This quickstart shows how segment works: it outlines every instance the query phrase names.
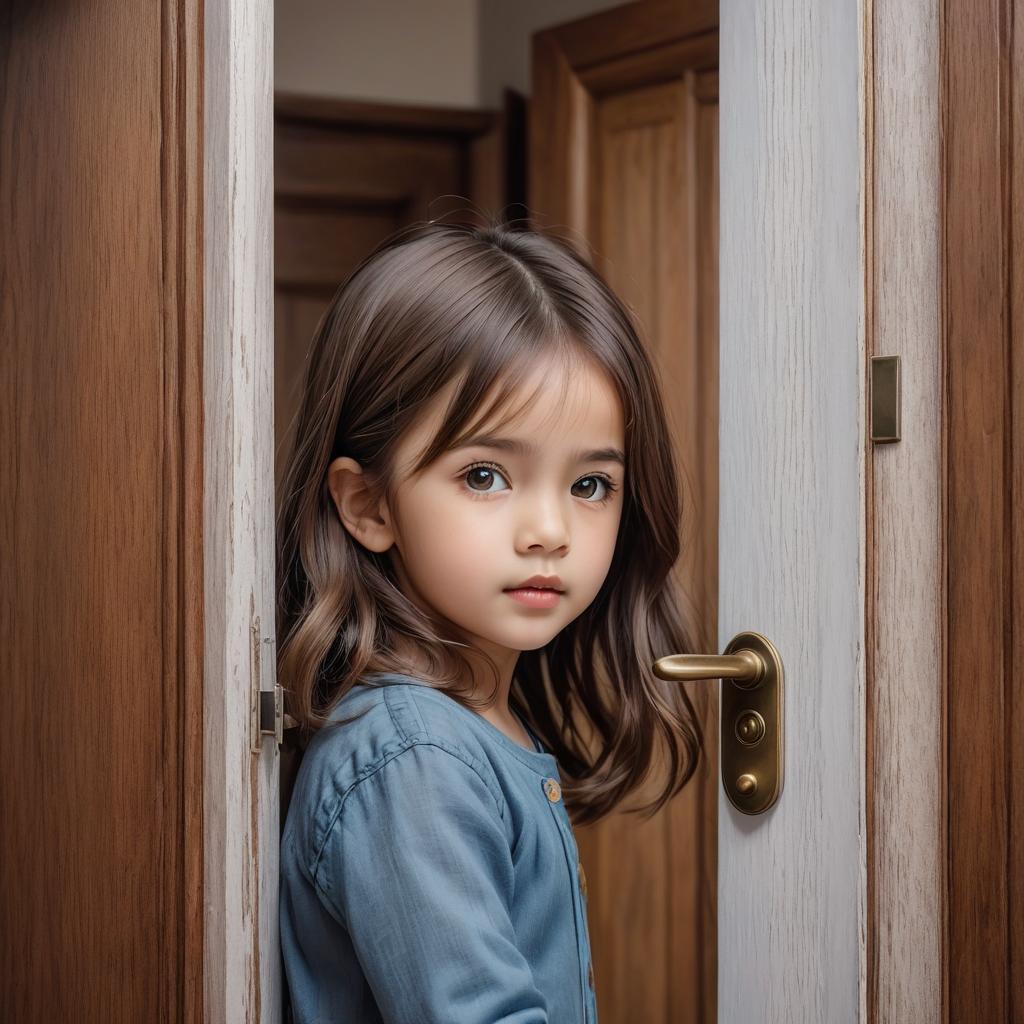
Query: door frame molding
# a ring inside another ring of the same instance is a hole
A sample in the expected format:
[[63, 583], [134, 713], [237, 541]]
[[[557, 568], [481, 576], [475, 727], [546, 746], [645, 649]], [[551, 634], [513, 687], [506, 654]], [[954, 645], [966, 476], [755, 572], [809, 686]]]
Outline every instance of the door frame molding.
[[205, 5], [202, 162], [204, 189], [204, 351], [203, 356], [204, 630], [204, 1020], [275, 1024], [281, 1019], [278, 920], [279, 821], [279, 752], [272, 736], [265, 737], [258, 754], [250, 750], [250, 691], [253, 669], [251, 625], [259, 618], [261, 638], [269, 640], [260, 659], [260, 689], [272, 690], [276, 682], [274, 578], [273, 233], [273, 0], [223, 0]]
[[943, 692], [945, 697], [945, 906], [944, 1009], [949, 1020], [1017, 1021], [1024, 1017], [1024, 760], [1020, 738], [1024, 723], [1024, 448], [1024, 339], [1021, 324], [1024, 290], [1020, 239], [1024, 233], [1024, 33], [1022, 0], [944, 0], [941, 13], [940, 118], [942, 125], [940, 291], [944, 402], [942, 419], [944, 511], [942, 538], [945, 559]]
[[[865, 488], [866, 556], [865, 625], [866, 677], [865, 792], [867, 940], [862, 1019], [868, 1022], [909, 1021], [938, 1024], [942, 1021], [945, 815], [943, 643], [944, 606], [943, 427], [945, 421], [940, 311], [940, 3], [936, 0], [864, 0], [864, 191], [865, 423]], [[872, 356], [900, 356], [902, 429], [899, 443], [870, 442], [870, 370]]]

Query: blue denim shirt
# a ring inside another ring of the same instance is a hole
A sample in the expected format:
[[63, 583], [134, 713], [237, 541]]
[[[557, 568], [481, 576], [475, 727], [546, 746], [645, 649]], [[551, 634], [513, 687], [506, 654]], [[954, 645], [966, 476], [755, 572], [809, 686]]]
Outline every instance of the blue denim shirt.
[[597, 1024], [586, 914], [585, 880], [561, 791], [557, 763], [531, 733], [536, 749], [527, 750], [474, 711], [409, 676], [379, 673], [366, 678], [386, 685], [356, 685], [331, 713], [332, 720], [368, 709], [355, 723], [328, 726], [313, 737], [303, 757], [287, 816], [281, 847], [280, 938], [292, 1013], [297, 1024]]

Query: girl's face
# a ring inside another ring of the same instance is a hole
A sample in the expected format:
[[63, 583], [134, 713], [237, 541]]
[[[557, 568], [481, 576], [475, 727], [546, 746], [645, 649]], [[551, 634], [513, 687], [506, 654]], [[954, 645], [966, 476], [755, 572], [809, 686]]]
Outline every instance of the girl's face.
[[[496, 439], [485, 426], [468, 445], [446, 452], [413, 480], [407, 472], [435, 434], [455, 384], [439, 396], [420, 422], [400, 443], [397, 458], [400, 482], [393, 507], [356, 537], [376, 550], [390, 550], [403, 591], [413, 602], [436, 610], [463, 628], [466, 642], [487, 652], [511, 673], [518, 652], [542, 647], [589, 606], [605, 580], [615, 547], [624, 490], [624, 428], [622, 406], [615, 391], [602, 372], [582, 360], [573, 365], [563, 401], [560, 363], [539, 365], [525, 387], [542, 386], [536, 398]], [[508, 593], [534, 575], [557, 577], [560, 595], [544, 604], [524, 603]]]

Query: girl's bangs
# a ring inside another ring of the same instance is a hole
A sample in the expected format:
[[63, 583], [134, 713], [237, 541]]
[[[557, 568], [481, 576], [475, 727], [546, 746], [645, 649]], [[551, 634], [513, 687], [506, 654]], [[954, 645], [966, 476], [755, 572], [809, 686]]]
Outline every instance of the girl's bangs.
[[468, 438], [483, 432], [495, 433], [516, 420], [535, 400], [540, 391], [551, 382], [547, 374], [532, 388], [525, 388], [525, 382], [543, 360], [562, 361], [560, 377], [563, 403], [567, 393], [574, 346], [567, 332], [559, 326], [539, 323], [537, 318], [530, 317], [521, 321], [494, 345], [478, 348], [476, 357], [469, 360], [453, 378], [459, 381], [442, 423], [416, 468], [415, 473]]

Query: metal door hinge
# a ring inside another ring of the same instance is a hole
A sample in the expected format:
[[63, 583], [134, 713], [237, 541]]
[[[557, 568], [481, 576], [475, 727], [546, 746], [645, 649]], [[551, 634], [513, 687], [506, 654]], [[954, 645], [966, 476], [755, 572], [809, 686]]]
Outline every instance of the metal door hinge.
[[[261, 751], [263, 735], [273, 735], [279, 747], [283, 741], [284, 716], [282, 687], [274, 681], [272, 688], [263, 688], [264, 665], [269, 674], [273, 674], [275, 666], [272, 657], [274, 638], [261, 636], [260, 619], [257, 615], [251, 625], [250, 744], [253, 754]], [[264, 660], [264, 648], [268, 654]]]

